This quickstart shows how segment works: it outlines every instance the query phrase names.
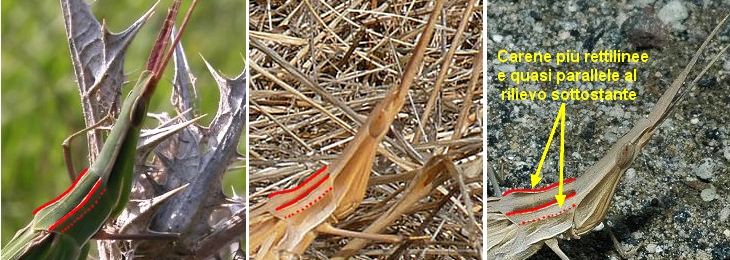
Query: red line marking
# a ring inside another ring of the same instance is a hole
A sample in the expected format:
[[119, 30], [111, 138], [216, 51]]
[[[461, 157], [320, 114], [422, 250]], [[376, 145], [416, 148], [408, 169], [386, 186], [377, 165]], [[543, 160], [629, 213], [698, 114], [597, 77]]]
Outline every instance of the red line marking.
[[[320, 200], [329, 192], [333, 190], [333, 188], [332, 187], [328, 187], [330, 188], [324, 191], [318, 198], [313, 201], [309, 202], [309, 204], [305, 205], [301, 210], [302, 212], [306, 209], [310, 207], [314, 204]], [[295, 215], [301, 211], [299, 210], [298, 209], [296, 213], [292, 213], [284, 217], [285, 219], [293, 217]]]
[[559, 212], [543, 216], [533, 219], [525, 221], [523, 221], [520, 223], [518, 223], [518, 226], [527, 225], [525, 224], [534, 223], [543, 220], [548, 219], [552, 217], [555, 217], [568, 211], [572, 209], [576, 208], [576, 204], [571, 204], [568, 208], [564, 209]]
[[[503, 197], [508, 195], [512, 193], [538, 193], [546, 191], [556, 187], [560, 184], [558, 182], [544, 188], [536, 189], [513, 189], [505, 191], [502, 195]], [[571, 182], [575, 180], [575, 178], [569, 178], [571, 179], [564, 180], [564, 184], [570, 183]]]
[[69, 188], [60, 195], [54, 199], [50, 201], [49, 201], [37, 208], [33, 211], [33, 215], [34, 215], [39, 211], [43, 209], [49, 205], [56, 202], [62, 198], [72, 190], [77, 184], [83, 176], [87, 173], [88, 169], [88, 168], [84, 170], [83, 170]]
[[[52, 230], [58, 225], [74, 214], [77, 211], [84, 206], [84, 205], [89, 199], [93, 194], [100, 184], [101, 182], [99, 181], [98, 180], [92, 189], [85, 197], [81, 203], [59, 220], [50, 227], [49, 230]], [[70, 224], [73, 225], [73, 224], [74, 223]]]
[[278, 191], [271, 193], [268, 197], [269, 199], [275, 196], [283, 194], [292, 192], [297, 190], [304, 186], [309, 182], [315, 178], [327, 168], [327, 165], [324, 165], [322, 168], [313, 175], [306, 179], [303, 183], [296, 187], [289, 189]]
[[[276, 208], [277, 212], [278, 211], [287, 207], [290, 206], [303, 198], [310, 193], [316, 188], [329, 178], [329, 175], [326, 175], [325, 177], [318, 181], [315, 185], [311, 187], [294, 199]], [[301, 184], [300, 187], [302, 186]]]
[[98, 202], [101, 197], [103, 196], [106, 191], [106, 188], [104, 188], [100, 193], [96, 200], [95, 200], [93, 204], [90, 205], [84, 213], [82, 210], [82, 214], [77, 217], [74, 221], [62, 229], [61, 232], [63, 233], [72, 227], [73, 225], [84, 217], [86, 212], [87, 213], [90, 212]]
[[[505, 215], [508, 216], [523, 214], [530, 213], [544, 209], [552, 205], [553, 205], [557, 204], [557, 200], [553, 200], [551, 201], [539, 206], [518, 211], [514, 211], [506, 213]], [[566, 200], [571, 198], [578, 194], [574, 191], [566, 196]], [[562, 212], [558, 214], [562, 214], [564, 212]]]

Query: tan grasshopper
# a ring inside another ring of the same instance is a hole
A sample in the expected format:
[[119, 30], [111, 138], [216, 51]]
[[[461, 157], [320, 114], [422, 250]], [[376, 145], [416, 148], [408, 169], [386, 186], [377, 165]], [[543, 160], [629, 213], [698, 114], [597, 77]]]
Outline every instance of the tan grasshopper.
[[[672, 83], [653, 108], [648, 117], [640, 119], [630, 131], [619, 139], [603, 157], [579, 177], [565, 181], [564, 191], [567, 196], [562, 208], [555, 205], [556, 184], [542, 189], [506, 191], [503, 197], [489, 197], [487, 203], [487, 255], [488, 259], [524, 259], [532, 255], [545, 244], [549, 246], [561, 259], [569, 259], [559, 247], [557, 241], [558, 237], [578, 238], [594, 229], [605, 217], [612, 198], [623, 175], [657, 129], [685, 97], [691, 87], [684, 86], [684, 82], [705, 48], [727, 19], [727, 15], [715, 28], [698, 50], [682, 72]], [[729, 47], [725, 47], [695, 78], [690, 85], [694, 85], [707, 70]]]
[[[345, 149], [332, 163], [318, 171], [296, 187], [271, 193], [267, 201], [252, 208], [249, 223], [250, 228], [249, 255], [257, 259], [270, 259], [291, 258], [302, 254], [316, 238], [318, 233], [327, 233], [346, 236], [352, 236], [381, 241], [394, 242], [400, 241], [401, 237], [394, 235], [370, 234], [353, 232], [336, 228], [331, 225], [352, 213], [360, 204], [364, 196], [378, 145], [388, 131], [396, 115], [402, 108], [408, 91], [422, 62], [426, 48], [431, 39], [441, 9], [445, 1], [440, 0], [435, 3], [426, 26], [404, 71], [401, 83], [391, 88], [382, 101], [372, 110], [371, 114]], [[252, 38], [250, 43], [254, 48], [263, 49], [263, 44]], [[255, 63], [251, 63], [253, 69], [266, 75]]]

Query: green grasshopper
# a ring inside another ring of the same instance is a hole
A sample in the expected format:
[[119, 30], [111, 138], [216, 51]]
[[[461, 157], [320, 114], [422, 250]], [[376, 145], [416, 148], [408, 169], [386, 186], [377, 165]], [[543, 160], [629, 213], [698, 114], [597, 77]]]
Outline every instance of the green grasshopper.
[[169, 11], [164, 24], [149, 58], [146, 71], [142, 73], [137, 83], [124, 102], [119, 116], [103, 146], [98, 159], [91, 164], [90, 168], [82, 172], [64, 193], [34, 211], [34, 217], [28, 225], [17, 232], [13, 238], [2, 250], [2, 259], [86, 259], [89, 248], [89, 241], [98, 233], [102, 236], [101, 228], [108, 220], [117, 216], [125, 207], [128, 201], [133, 181], [133, 171], [138, 140], [150, 100], [171, 57], [172, 49], [178, 42], [188, 19], [197, 1], [193, 1], [178, 35], [173, 41], [170, 51], [164, 53], [180, 4], [180, 0], [176, 0]]

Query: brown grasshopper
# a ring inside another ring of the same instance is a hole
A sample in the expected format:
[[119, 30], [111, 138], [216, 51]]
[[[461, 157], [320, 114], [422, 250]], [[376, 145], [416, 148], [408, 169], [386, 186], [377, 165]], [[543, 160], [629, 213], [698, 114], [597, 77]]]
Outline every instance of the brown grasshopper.
[[[436, 1], [427, 23], [412, 55], [404, 71], [401, 83], [390, 89], [383, 100], [374, 108], [366, 121], [336, 160], [313, 175], [296, 187], [271, 193], [267, 201], [252, 208], [249, 223], [250, 228], [249, 255], [257, 259], [273, 259], [288, 258], [302, 254], [317, 236], [317, 233], [327, 233], [346, 236], [354, 236], [374, 240], [393, 242], [401, 241], [401, 237], [394, 235], [387, 235], [359, 233], [336, 228], [331, 225], [352, 213], [360, 204], [364, 196], [378, 145], [388, 131], [396, 115], [402, 108], [408, 91], [422, 62], [427, 45], [430, 41], [438, 15], [445, 1]], [[251, 39], [251, 45], [261, 50], [263, 45], [255, 39]], [[252, 63], [253, 70], [258, 70], [256, 65]]]
[[[489, 197], [487, 203], [487, 258], [492, 259], [524, 259], [532, 255], [546, 243], [562, 259], [569, 259], [559, 247], [557, 241], [558, 237], [578, 238], [594, 229], [605, 218], [607, 211], [620, 179], [652, 136], [655, 131], [682, 101], [689, 91], [683, 84], [702, 52], [727, 19], [727, 15], [707, 38], [682, 72], [672, 83], [653, 108], [648, 117], [640, 119], [631, 130], [617, 141], [602, 158], [579, 177], [565, 181], [564, 191], [567, 196], [562, 208], [555, 205], [555, 184], [542, 189], [530, 190], [517, 190], [504, 192], [503, 197]], [[728, 47], [726, 46], [695, 78], [690, 85], [697, 83], [700, 78]]]

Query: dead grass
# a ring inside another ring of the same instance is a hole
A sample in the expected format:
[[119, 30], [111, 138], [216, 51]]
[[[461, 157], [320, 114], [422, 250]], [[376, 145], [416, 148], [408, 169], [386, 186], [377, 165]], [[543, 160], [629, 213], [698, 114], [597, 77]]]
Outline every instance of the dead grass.
[[[382, 99], [389, 88], [400, 81], [402, 73], [431, 9], [431, 2], [307, 1], [270, 1], [250, 2], [250, 36], [264, 43], [267, 50], [251, 49], [249, 62], [251, 70], [249, 128], [249, 201], [253, 205], [263, 202], [270, 192], [295, 186], [323, 165], [335, 160], [375, 105]], [[408, 180], [407, 172], [421, 167], [431, 156], [447, 153], [459, 168], [460, 178], [453, 177], [433, 191], [387, 229], [385, 233], [407, 236], [429, 236], [428, 240], [397, 244], [372, 244], [359, 252], [361, 258], [408, 258], [420, 256], [433, 259], [480, 259], [482, 238], [482, 71], [481, 67], [482, 7], [478, 1], [472, 12], [467, 14], [468, 0], [446, 2], [442, 16], [405, 105], [379, 149], [374, 165], [367, 194], [360, 207], [346, 219], [340, 220], [337, 227], [358, 231], [366, 227], [400, 198]], [[334, 255], [350, 238], [320, 235], [305, 253], [304, 258], [325, 258]], [[453, 45], [457, 46], [448, 67], [444, 67], [444, 58]], [[288, 69], [275, 62], [276, 54], [293, 67]], [[463, 33], [457, 34], [460, 21], [467, 17]]]

